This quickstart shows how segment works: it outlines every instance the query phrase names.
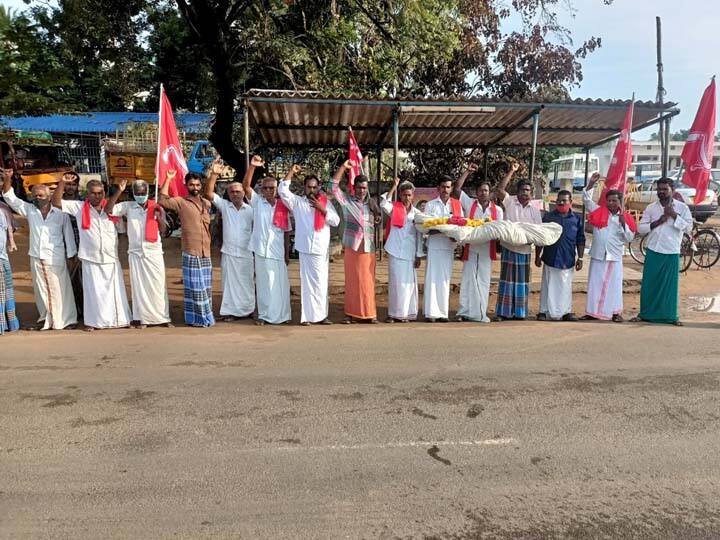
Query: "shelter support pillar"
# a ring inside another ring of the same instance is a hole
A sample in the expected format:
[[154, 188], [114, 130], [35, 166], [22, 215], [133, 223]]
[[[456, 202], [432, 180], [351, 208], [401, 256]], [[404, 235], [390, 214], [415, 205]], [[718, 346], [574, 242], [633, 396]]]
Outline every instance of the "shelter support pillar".
[[670, 165], [669, 145], [670, 137], [670, 124], [672, 117], [668, 117], [660, 127], [660, 129], [664, 129], [663, 148], [662, 177], [667, 176]]
[[534, 178], [537, 148], [537, 142], [539, 125], [540, 113], [538, 112], [533, 113], [532, 121], [531, 154], [529, 171], [529, 175], [528, 179], [535, 189], [535, 197], [538, 197], [538, 190], [535, 185]]
[[242, 108], [243, 122], [243, 141], [245, 157], [245, 164], [246, 168], [245, 170], [249, 169], [250, 161], [250, 151], [249, 128], [249, 118], [247, 102], [244, 99]]
[[485, 146], [484, 148], [483, 157], [483, 176], [485, 181], [488, 181], [488, 177], [489, 155], [489, 147]]
[[[382, 167], [382, 146], [378, 145], [376, 148], [376, 183], [378, 204], [380, 204], [380, 200], [382, 188], [381, 189]], [[378, 246], [377, 253], [378, 253], [377, 258], [381, 261], [383, 257], [383, 253], [384, 225], [384, 221], [381, 221], [380, 226], [375, 228], [375, 245]]]
[[[585, 147], [585, 159], [584, 176], [584, 180], [583, 189], [586, 189], [588, 184], [589, 178], [589, 165], [590, 149]], [[583, 201], [582, 220], [583, 226], [584, 228], [586, 216], [586, 209]]]

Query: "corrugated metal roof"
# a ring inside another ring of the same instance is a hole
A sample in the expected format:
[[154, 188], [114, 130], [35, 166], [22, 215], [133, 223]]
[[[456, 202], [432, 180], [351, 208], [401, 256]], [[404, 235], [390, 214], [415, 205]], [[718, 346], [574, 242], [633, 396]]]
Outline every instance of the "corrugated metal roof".
[[[351, 126], [361, 147], [391, 146], [393, 115], [399, 113], [399, 145], [403, 148], [438, 146], [462, 147], [503, 146], [531, 146], [533, 113], [540, 113], [538, 146], [590, 146], [619, 133], [630, 100], [601, 100], [579, 99], [563, 101], [527, 102], [512, 100], [493, 100], [474, 98], [394, 99], [349, 95], [328, 95], [311, 92], [251, 90], [246, 96], [251, 127], [255, 128], [264, 144], [273, 146], [340, 147], [346, 145], [346, 127]], [[636, 101], [634, 113], [634, 130], [658, 120], [660, 114], [673, 115], [678, 113], [674, 103], [660, 104]], [[434, 107], [434, 113], [426, 113], [428, 107]]]
[[[86, 113], [67, 115], [54, 115], [31, 117], [0, 117], [0, 127], [22, 130], [46, 131], [53, 133], [104, 133], [111, 134], [118, 130], [123, 130], [124, 126], [130, 123], [157, 123], [158, 113], [126, 112], [90, 112]], [[175, 113], [175, 118], [178, 129], [191, 133], [204, 133], [209, 131], [211, 118], [210, 113]]]

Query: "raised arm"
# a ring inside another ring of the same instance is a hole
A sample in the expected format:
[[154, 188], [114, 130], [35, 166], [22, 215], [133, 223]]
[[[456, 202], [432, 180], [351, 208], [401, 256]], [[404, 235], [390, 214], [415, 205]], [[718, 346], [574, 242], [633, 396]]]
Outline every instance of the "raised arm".
[[254, 195], [254, 191], [252, 187], [252, 180], [256, 169], [264, 167], [264, 160], [258, 155], [253, 155], [250, 162], [249, 166], [246, 171], [242, 183], [245, 195], [249, 201]]
[[393, 185], [389, 191], [381, 196], [380, 205], [384, 212], [388, 216], [392, 215], [393, 208], [393, 204], [392, 202], [400, 181], [399, 177], [395, 177], [393, 180]]
[[66, 252], [66, 258], [74, 258], [77, 254], [77, 250], [78, 246], [76, 245], [74, 232], [71, 220], [69, 215], [63, 215], [63, 228], [64, 240]]
[[496, 191], [501, 201], [505, 199], [508, 195], [506, 190], [508, 185], [512, 178], [519, 168], [519, 163], [513, 162], [511, 164], [508, 172], [498, 185]]
[[601, 177], [599, 173], [595, 172], [590, 178], [586, 187], [583, 191], [583, 199], [585, 208], [589, 212], [596, 210], [599, 206], [592, 198], [594, 187]]
[[62, 209], [62, 198], [64, 193], [65, 181], [74, 181], [75, 177], [67, 173], [62, 176], [55, 189], [52, 196], [51, 202], [53, 206], [57, 208]]
[[213, 203], [215, 193], [215, 189], [218, 178], [223, 171], [224, 165], [220, 158], [216, 158], [212, 163], [210, 168], [208, 177], [205, 183], [205, 187], [202, 193], [203, 197]]
[[108, 199], [106, 204], [105, 209], [106, 214], [110, 215], [113, 213], [113, 209], [117, 203], [120, 197], [125, 190], [127, 186], [127, 179], [123, 178], [116, 186], [117, 189], [115, 191]]
[[457, 180], [454, 187], [452, 196], [457, 199], [460, 199], [463, 187], [469, 175], [476, 172], [478, 169], [477, 165], [473, 163], [469, 163], [465, 170]]
[[297, 164], [293, 164], [288, 171], [283, 181], [281, 181], [278, 187], [278, 194], [285, 205], [292, 211], [295, 207], [297, 203], [298, 197], [290, 191], [290, 187], [293, 177], [301, 171], [301, 167]]
[[179, 203], [173, 198], [169, 197], [169, 188], [172, 181], [176, 174], [176, 171], [171, 169], [166, 172], [166, 179], [160, 189], [158, 204], [167, 210], [179, 211]]
[[2, 171], [3, 183], [2, 194], [5, 201], [10, 208], [15, 212], [25, 217], [28, 215], [28, 209], [33, 206], [23, 201], [17, 197], [12, 186], [12, 176], [13, 172], [12, 169], [6, 169]]
[[340, 183], [348, 171], [355, 167], [355, 162], [351, 160], [346, 160], [336, 171], [332, 179], [332, 192], [336, 200], [344, 207], [348, 202], [347, 197], [340, 186]]

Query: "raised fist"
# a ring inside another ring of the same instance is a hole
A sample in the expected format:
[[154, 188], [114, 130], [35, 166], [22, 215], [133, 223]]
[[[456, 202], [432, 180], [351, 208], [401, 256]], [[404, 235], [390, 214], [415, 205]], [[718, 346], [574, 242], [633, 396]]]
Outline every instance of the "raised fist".
[[177, 171], [173, 169], [170, 169], [166, 171], [166, 179], [168, 180], [172, 180], [176, 175], [176, 173]]
[[517, 162], [512, 162], [510, 166], [510, 171], [513, 173], [517, 172], [519, 169], [520, 168], [520, 164]]
[[477, 164], [473, 163], [469, 163], [467, 167], [468, 171], [472, 172], [476, 172], [478, 169], [478, 168]]
[[348, 159], [350, 160], [346, 160], [343, 165], [345, 169], [349, 170], [355, 167], [356, 165], [355, 161]]
[[61, 181], [64, 182], [73, 182], [75, 181], [75, 177], [73, 174], [69, 173], [64, 173], [62, 176]]
[[118, 182], [117, 186], [120, 192], [124, 192], [127, 186], [128, 181], [126, 180], [128, 179], [123, 178]]
[[253, 155], [251, 159], [250, 165], [253, 167], [259, 168], [260, 167], [264, 167], [265, 164], [263, 159], [258, 155]]
[[225, 167], [224, 162], [219, 158], [217, 158], [212, 162], [211, 167], [211, 174], [219, 176], [223, 171]]
[[13, 174], [13, 170], [11, 169], [3, 169], [2, 171], [2, 175], [5, 180], [9, 180], [11, 179]]
[[298, 164], [293, 164], [291, 167], [290, 171], [294, 174], [299, 174], [302, 170], [301, 166]]
[[393, 180], [393, 184], [396, 188], [398, 186], [400, 182], [400, 178], [399, 177], [395, 177]]

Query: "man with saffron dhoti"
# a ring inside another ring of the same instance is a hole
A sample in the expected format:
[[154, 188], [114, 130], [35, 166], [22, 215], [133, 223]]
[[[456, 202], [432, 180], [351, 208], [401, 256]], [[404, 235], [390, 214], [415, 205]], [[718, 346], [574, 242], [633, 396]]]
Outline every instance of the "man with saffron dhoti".
[[588, 281], [586, 314], [584, 320], [600, 319], [623, 323], [623, 257], [626, 244], [633, 240], [637, 227], [632, 216], [622, 208], [622, 192], [611, 189], [605, 193], [605, 205], [601, 206], [594, 202], [592, 198], [593, 187], [600, 178], [600, 174], [594, 173], [583, 193], [585, 207], [588, 214], [588, 222], [593, 226], [592, 243], [590, 249], [590, 264]]
[[196, 173], [187, 173], [184, 180], [188, 193], [187, 197], [169, 197], [169, 187], [177, 171], [170, 170], [160, 192], [159, 204], [166, 210], [171, 210], [177, 213], [181, 221], [182, 233], [181, 241], [184, 294], [184, 319], [187, 326], [200, 327], [209, 327], [215, 324], [212, 306], [212, 279], [211, 240], [209, 228], [211, 203], [200, 195], [202, 187], [202, 177]]
[[315, 174], [306, 175], [304, 181], [304, 196], [294, 195], [290, 189], [291, 180], [297, 170], [294, 166], [279, 187], [279, 194], [282, 201], [294, 216], [296, 229], [295, 240], [295, 248], [300, 254], [301, 302], [301, 324], [305, 326], [312, 324], [333, 324], [328, 319], [329, 304], [328, 295], [330, 229], [339, 225], [339, 216], [325, 195], [321, 193], [319, 179]]
[[15, 312], [15, 300], [11, 266], [9, 261], [8, 250], [15, 251], [17, 248], [14, 243], [9, 244], [12, 237], [10, 231], [12, 224], [8, 222], [4, 212], [0, 212], [0, 336], [6, 332], [18, 331], [20, 324]]
[[[428, 234], [427, 245], [427, 257], [424, 290], [424, 315], [426, 322], [449, 322], [449, 300], [455, 245], [448, 237], [435, 230], [431, 230]], [[442, 175], [437, 182], [438, 197], [428, 202], [424, 213], [435, 218], [463, 217], [462, 207], [459, 200], [451, 197], [453, 186], [453, 181], [450, 177]]]
[[[531, 245], [517, 246], [501, 242], [502, 248], [500, 281], [498, 287], [498, 297], [496, 307], [496, 315], [499, 321], [512, 319], [523, 320], [528, 317], [528, 302], [530, 278], [530, 258], [532, 250]], [[526, 180], [518, 182], [517, 195], [512, 196], [507, 193], [506, 189], [514, 173], [520, 168], [517, 162], [511, 164], [509, 171], [497, 187], [497, 193], [504, 206], [506, 220], [518, 223], [541, 224], [542, 218], [540, 210], [531, 204], [532, 184]]]
[[357, 320], [376, 324], [377, 320], [375, 293], [375, 272], [376, 266], [375, 243], [375, 225], [381, 221], [380, 210], [375, 200], [370, 197], [368, 178], [362, 175], [356, 176], [354, 180], [354, 194], [346, 194], [340, 187], [341, 179], [356, 166], [352, 160], [347, 160], [336, 172], [333, 178], [332, 192], [342, 209], [344, 224], [343, 242], [344, 250], [344, 268], [345, 284], [344, 299], [345, 323], [349, 324]]
[[220, 311], [221, 319], [225, 322], [251, 317], [255, 309], [255, 290], [253, 260], [253, 255], [250, 249], [250, 241], [253, 224], [253, 208], [243, 202], [245, 195], [243, 185], [238, 182], [230, 182], [226, 188], [226, 199], [215, 193], [216, 182], [225, 165], [217, 158], [212, 164], [210, 174], [205, 186], [204, 197], [211, 201], [222, 217], [223, 241], [221, 251], [222, 285], [223, 293]]
[[[148, 197], [149, 188], [147, 182], [137, 179], [132, 185], [133, 201], [116, 203], [117, 195], [111, 197], [106, 208], [108, 212], [117, 217], [126, 217], [127, 224], [129, 272], [130, 276], [132, 299], [132, 319], [131, 324], [134, 328], [143, 329], [149, 326], [161, 325], [171, 327], [168, 295], [166, 286], [164, 262], [161, 235], [166, 229], [165, 214], [161, 207], [153, 200]], [[127, 180], [122, 180], [117, 193], [124, 192]]]
[[[388, 314], [387, 323], [401, 322], [405, 323], [417, 319], [418, 309], [418, 289], [417, 272], [422, 254], [422, 235], [415, 229], [414, 218], [418, 210], [413, 205], [415, 186], [407, 181], [400, 183], [399, 178], [395, 178], [390, 192], [382, 195], [381, 206], [386, 215], [390, 218], [386, 227], [385, 249], [388, 254]], [[392, 203], [393, 195], [399, 190], [399, 200]]]
[[122, 268], [119, 261], [116, 224], [117, 218], [110, 216], [105, 210], [107, 202], [102, 182], [95, 180], [90, 180], [85, 188], [87, 193], [85, 202], [63, 200], [64, 181], [62, 178], [53, 194], [53, 205], [77, 219], [80, 224], [79, 231], [79, 257], [82, 261], [82, 274], [84, 305], [83, 309], [85, 330], [127, 327], [130, 321], [130, 312], [126, 293]]
[[34, 295], [39, 315], [37, 325], [29, 328], [35, 330], [62, 329], [77, 324], [77, 312], [66, 258], [75, 257], [77, 250], [73, 229], [68, 215], [51, 205], [50, 187], [42, 184], [31, 186], [31, 202], [24, 202], [16, 196], [12, 187], [12, 176], [6, 172], [3, 178], [3, 195], [6, 202], [14, 211], [27, 218], [29, 230], [29, 248], [30, 264]]
[[679, 292], [679, 273], [680, 255], [683, 233], [692, 233], [693, 219], [687, 204], [673, 199], [674, 185], [672, 180], [664, 177], [657, 180], [657, 201], [647, 206], [638, 227], [640, 234], [648, 234], [641, 289], [640, 313], [633, 321], [642, 321], [680, 325], [678, 310]]
[[[274, 177], [266, 176], [260, 180], [260, 194], [255, 193], [251, 186], [252, 179], [256, 169], [264, 167], [264, 160], [259, 156], [253, 156], [243, 181], [244, 191], [253, 209], [253, 227], [250, 243], [250, 250], [254, 253], [258, 316], [256, 321], [256, 325], [273, 324], [281, 324], [291, 320], [290, 286], [287, 265], [289, 261], [289, 234], [291, 230], [289, 210], [277, 196], [277, 181]], [[293, 165], [293, 174], [300, 171], [299, 165]]]
[[540, 320], [553, 320], [578, 321], [577, 316], [573, 313], [572, 298], [572, 284], [575, 270], [580, 271], [583, 266], [584, 249], [586, 241], [584, 231], [582, 218], [572, 211], [572, 193], [566, 190], [562, 190], [558, 192], [554, 210], [545, 214], [542, 219], [543, 223], [558, 223], [562, 228], [562, 233], [558, 241], [549, 246], [541, 247], [536, 247], [535, 265], [543, 268], [541, 286], [540, 309], [536, 319]]
[[[493, 261], [497, 258], [496, 241], [491, 241], [486, 243], [475, 245], [465, 245], [463, 249], [463, 271], [460, 292], [457, 320], [462, 321], [468, 320], [486, 323], [490, 322], [487, 312]], [[477, 171], [477, 165], [469, 164], [466, 170], [456, 182], [454, 196], [460, 200], [465, 216], [470, 219], [490, 219], [494, 221], [502, 220], [504, 215], [503, 210], [496, 205], [490, 198], [491, 186], [488, 181], [480, 181], [477, 186], [476, 199], [471, 198], [462, 189], [469, 175]]]

